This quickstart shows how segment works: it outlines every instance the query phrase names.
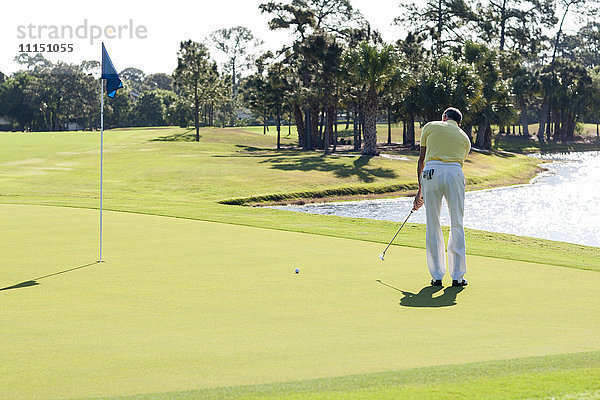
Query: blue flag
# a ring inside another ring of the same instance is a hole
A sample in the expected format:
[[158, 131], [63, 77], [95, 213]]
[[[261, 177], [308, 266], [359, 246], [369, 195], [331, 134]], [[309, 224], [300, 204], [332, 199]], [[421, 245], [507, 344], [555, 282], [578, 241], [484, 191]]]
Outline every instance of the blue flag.
[[101, 79], [107, 79], [106, 89], [108, 97], [112, 98], [115, 96], [117, 89], [122, 88], [123, 85], [109, 57], [105, 48], [104, 43], [102, 43], [102, 72]]

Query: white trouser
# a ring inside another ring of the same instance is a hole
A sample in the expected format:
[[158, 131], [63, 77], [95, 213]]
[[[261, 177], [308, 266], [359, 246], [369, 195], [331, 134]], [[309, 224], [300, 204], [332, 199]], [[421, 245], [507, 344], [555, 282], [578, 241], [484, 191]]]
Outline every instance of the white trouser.
[[444, 249], [444, 240], [440, 223], [440, 214], [443, 196], [445, 197], [449, 210], [451, 222], [451, 226], [447, 250], [449, 271], [452, 279], [460, 281], [466, 273], [466, 249], [463, 225], [465, 186], [464, 175], [460, 163], [446, 163], [439, 161], [428, 161], [425, 165], [421, 178], [422, 190], [426, 212], [426, 250], [428, 266], [433, 279], [441, 281], [446, 271], [446, 259]]

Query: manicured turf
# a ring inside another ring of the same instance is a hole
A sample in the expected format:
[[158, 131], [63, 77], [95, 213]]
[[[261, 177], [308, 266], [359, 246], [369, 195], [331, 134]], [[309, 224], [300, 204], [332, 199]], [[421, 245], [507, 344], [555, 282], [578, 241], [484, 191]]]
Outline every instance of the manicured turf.
[[[414, 182], [415, 153], [393, 153], [406, 159], [367, 158], [351, 154], [330, 156], [289, 150], [274, 151], [274, 136], [237, 129], [204, 129], [200, 143], [187, 142], [188, 131], [177, 128], [149, 128], [106, 131], [105, 208], [121, 212], [105, 212], [104, 262], [98, 264], [98, 200], [99, 134], [91, 133], [0, 134], [0, 232], [2, 273], [0, 277], [0, 398], [78, 398], [138, 395], [142, 398], [439, 398], [449, 393], [466, 398], [516, 398], [545, 396], [598, 397], [600, 318], [597, 288], [600, 281], [600, 253], [597, 248], [475, 231], [467, 231], [470, 286], [466, 290], [444, 289], [431, 294], [425, 262], [423, 225], [407, 224], [383, 262], [376, 258], [397, 228], [397, 223], [323, 216], [218, 204], [222, 200], [281, 193], [355, 187], [375, 187]], [[472, 154], [465, 168], [467, 176], [480, 187], [524, 181], [532, 173], [535, 161], [521, 156]]]
[[144, 399], [154, 400], [211, 399], [362, 399], [431, 399], [450, 398], [473, 399], [541, 399], [597, 399], [600, 395], [600, 352], [592, 352], [462, 364], [448, 366], [428, 367], [371, 374], [355, 375], [333, 378], [225, 388], [121, 397], [119, 399], [135, 400]]
[[[193, 132], [179, 128], [133, 128], [105, 132], [104, 208], [114, 210], [138, 212], [336, 236], [386, 243], [396, 229], [396, 224], [389, 222], [335, 218], [245, 207], [235, 207], [218, 204], [221, 200], [267, 194], [354, 187], [378, 187], [399, 184], [414, 184], [416, 155], [411, 153], [399, 155], [405, 159], [367, 158], [351, 154], [324, 157], [319, 154], [286, 150], [275, 151], [273, 136], [246, 132], [240, 129], [203, 129], [200, 143], [174, 140]], [[99, 206], [99, 133], [52, 132], [48, 133], [0, 133], [0, 203], [40, 204], [95, 208]], [[600, 256], [595, 249], [582, 246], [557, 244], [531, 239], [523, 239], [508, 235], [492, 235], [470, 231], [468, 251], [475, 254], [593, 269], [600, 268]], [[468, 178], [482, 186], [505, 184], [527, 181], [538, 161], [523, 156], [487, 155], [473, 153], [464, 167]], [[405, 228], [407, 235], [397, 243], [416, 247], [424, 247], [422, 227], [410, 225]]]
[[[402, 160], [379, 157], [362, 157], [358, 154], [343, 154], [324, 157], [321, 153], [290, 150], [275, 150], [272, 136], [245, 132], [237, 129], [204, 129], [200, 143], [172, 141], [168, 138], [189, 132], [180, 128], [157, 128], [153, 129], [125, 129], [105, 132], [105, 190], [107, 207], [119, 207], [123, 204], [135, 206], [141, 211], [146, 207], [162, 202], [193, 203], [212, 208], [218, 201], [234, 198], [280, 193], [359, 187], [366, 188], [415, 183], [416, 153], [402, 154]], [[99, 133], [81, 133], [55, 132], [51, 133], [0, 133], [0, 156], [2, 195], [4, 201], [33, 202], [84, 207], [97, 207], [99, 171]], [[508, 157], [473, 153], [466, 164], [465, 170], [468, 178], [474, 182], [501, 185], [526, 181], [539, 161], [523, 156]]]
[[[281, 382], [423, 367], [597, 350], [600, 339], [600, 303], [596, 300], [600, 276], [597, 272], [473, 256], [468, 259], [471, 284], [466, 290], [447, 288], [434, 293], [427, 285], [427, 273], [422, 249], [393, 247], [383, 263], [377, 257], [382, 245], [354, 240], [190, 220], [111, 212], [105, 214], [105, 263], [96, 264], [97, 210], [20, 205], [1, 205], [0, 217], [3, 222], [0, 240], [4, 245], [1, 301], [3, 350], [0, 371], [0, 398], [68, 398], [185, 391], [216, 387]], [[392, 399], [397, 389], [392, 387], [381, 392]], [[583, 373], [597, 374], [597, 368]]]

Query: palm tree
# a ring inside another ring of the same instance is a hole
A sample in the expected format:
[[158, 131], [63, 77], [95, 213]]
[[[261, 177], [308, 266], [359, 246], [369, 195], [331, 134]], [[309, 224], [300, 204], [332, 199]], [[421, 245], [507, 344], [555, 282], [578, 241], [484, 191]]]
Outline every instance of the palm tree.
[[352, 69], [351, 73], [356, 79], [364, 84], [364, 146], [362, 152], [363, 155], [377, 155], [377, 138], [376, 125], [379, 95], [383, 91], [385, 83], [390, 79], [395, 65], [396, 57], [393, 46], [389, 45], [379, 49], [371, 45], [366, 42], [362, 42], [355, 50], [351, 51], [347, 54], [348, 62]]
[[425, 49], [424, 44], [427, 38], [425, 34], [417, 34], [413, 32], [409, 32], [405, 39], [396, 41], [398, 52], [401, 56], [401, 81], [400, 86], [402, 89], [397, 92], [399, 104], [399, 111], [404, 123], [403, 133], [403, 145], [409, 145], [413, 150], [416, 149], [415, 134], [415, 120], [418, 115], [422, 114], [422, 97], [420, 84], [422, 75], [429, 73], [427, 66], [431, 64], [430, 60], [431, 54]]
[[528, 124], [528, 108], [532, 99], [536, 93], [541, 91], [541, 84], [539, 79], [533, 71], [521, 65], [519, 65], [512, 78], [512, 91], [514, 96], [514, 100], [519, 110], [520, 118], [520, 124], [522, 127], [522, 136], [525, 138], [529, 138], [530, 134]]
[[478, 125], [478, 130], [475, 145], [480, 148], [487, 149], [491, 149], [492, 145], [492, 134], [491, 125], [496, 124], [500, 125], [506, 121], [510, 104], [509, 87], [503, 80], [503, 73], [500, 68], [498, 62], [498, 52], [484, 44], [479, 44], [472, 42], [467, 42], [464, 49], [464, 57], [465, 61], [473, 66], [482, 83], [480, 100], [473, 108], [473, 123]]

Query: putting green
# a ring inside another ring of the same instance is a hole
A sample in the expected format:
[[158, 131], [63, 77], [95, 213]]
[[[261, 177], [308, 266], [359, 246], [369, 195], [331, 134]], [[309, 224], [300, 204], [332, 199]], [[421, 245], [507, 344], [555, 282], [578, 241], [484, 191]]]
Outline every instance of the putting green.
[[104, 263], [97, 264], [98, 211], [84, 209], [0, 204], [2, 272], [0, 276], [0, 329], [0, 398], [66, 398], [167, 392], [225, 386], [287, 381], [439, 365], [596, 350], [600, 349], [600, 304], [597, 300], [600, 276], [597, 272], [472, 256], [468, 257], [470, 286], [461, 291], [446, 288], [434, 293], [425, 285], [428, 281], [424, 250], [393, 246], [382, 263], [377, 256], [384, 246], [361, 241], [149, 215], [105, 212]]

